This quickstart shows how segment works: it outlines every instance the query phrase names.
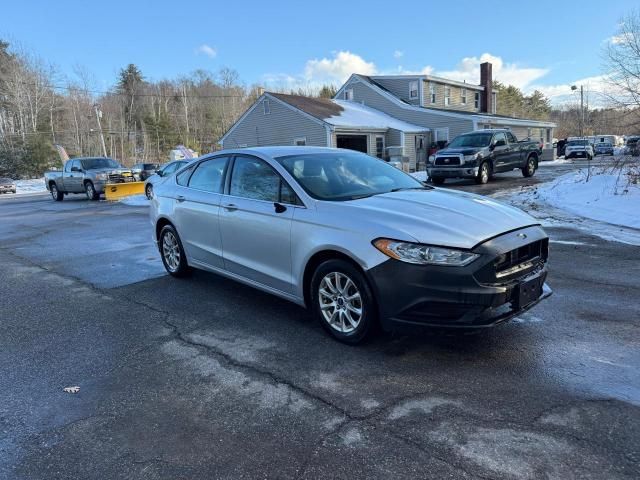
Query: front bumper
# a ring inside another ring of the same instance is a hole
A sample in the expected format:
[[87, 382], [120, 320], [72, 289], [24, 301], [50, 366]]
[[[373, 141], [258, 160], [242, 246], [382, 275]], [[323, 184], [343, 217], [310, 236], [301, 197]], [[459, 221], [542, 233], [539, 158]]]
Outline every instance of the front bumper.
[[0, 193], [16, 193], [16, 187], [14, 186], [0, 186]]
[[[392, 330], [401, 326], [420, 326], [458, 328], [487, 328], [503, 323], [531, 308], [553, 293], [545, 282], [547, 275], [544, 258], [532, 259], [530, 268], [517, 271], [512, 275], [496, 280], [492, 275], [496, 259], [506, 252], [517, 251], [529, 242], [547, 242], [543, 229], [536, 227], [529, 227], [497, 237], [473, 249], [474, 252], [481, 253], [481, 257], [465, 267], [443, 267], [410, 264], [390, 259], [368, 271], [368, 276], [378, 300], [380, 316], [384, 330]], [[526, 234], [527, 240], [523, 240], [518, 234]]]
[[427, 172], [430, 177], [453, 178], [475, 178], [478, 174], [478, 167], [469, 167], [462, 166], [458, 167], [450, 167], [446, 168], [438, 167], [428, 167]]

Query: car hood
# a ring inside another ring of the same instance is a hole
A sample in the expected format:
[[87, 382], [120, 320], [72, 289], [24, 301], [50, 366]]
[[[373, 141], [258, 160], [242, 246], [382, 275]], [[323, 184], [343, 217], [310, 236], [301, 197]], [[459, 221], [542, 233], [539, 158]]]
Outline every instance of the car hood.
[[[394, 192], [346, 202], [334, 203], [335, 207], [357, 223], [359, 219], [371, 221], [383, 228], [379, 236], [389, 235], [386, 230], [400, 234], [404, 233], [405, 238], [396, 238], [400, 240], [412, 240], [420, 243], [469, 249], [484, 241], [504, 233], [529, 226], [540, 224], [537, 220], [520, 210], [483, 196], [435, 188], [431, 190], [421, 190]], [[345, 212], [345, 207], [352, 212]]]
[[483, 150], [483, 147], [466, 147], [462, 148], [448, 148], [437, 151], [437, 155], [460, 155], [458, 154], [467, 155], [473, 155]]
[[131, 169], [125, 168], [97, 168], [95, 169], [89, 169], [86, 171], [93, 173], [101, 173], [114, 174], [131, 173]]

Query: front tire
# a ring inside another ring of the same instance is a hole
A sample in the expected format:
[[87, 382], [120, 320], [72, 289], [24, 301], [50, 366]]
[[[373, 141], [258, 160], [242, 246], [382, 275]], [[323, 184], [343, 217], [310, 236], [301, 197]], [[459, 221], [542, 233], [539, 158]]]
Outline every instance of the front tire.
[[526, 166], [522, 169], [522, 173], [524, 177], [531, 177], [534, 175], [537, 168], [537, 163], [534, 157], [530, 157], [527, 161]]
[[311, 281], [311, 297], [313, 311], [323, 327], [328, 332], [336, 339], [341, 342], [352, 345], [362, 342], [374, 329], [377, 324], [377, 308], [372, 291], [366, 279], [360, 270], [350, 263], [339, 259], [324, 261], [316, 270]]
[[97, 193], [94, 186], [92, 182], [89, 181], [85, 183], [85, 192], [88, 199], [94, 201], [99, 199], [99, 193]]
[[490, 167], [489, 163], [485, 161], [486, 162], [482, 162], [479, 168], [477, 176], [476, 176], [475, 180], [477, 184], [484, 184], [488, 183], [490, 176]]
[[147, 198], [147, 199], [151, 200], [153, 197], [153, 186], [152, 184], [148, 184], [145, 188], [145, 194]]
[[162, 229], [159, 236], [159, 248], [163, 264], [168, 273], [175, 277], [184, 277], [190, 272], [185, 253], [179, 236], [175, 228], [171, 225], [165, 225]]
[[50, 192], [52, 197], [54, 201], [62, 201], [64, 197], [64, 196], [63, 192], [60, 192], [54, 182], [50, 186]]

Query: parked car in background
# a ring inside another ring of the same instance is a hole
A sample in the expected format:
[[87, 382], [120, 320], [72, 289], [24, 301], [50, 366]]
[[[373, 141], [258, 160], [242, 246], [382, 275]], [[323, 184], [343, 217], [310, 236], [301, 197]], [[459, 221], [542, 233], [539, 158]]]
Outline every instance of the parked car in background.
[[0, 194], [7, 193], [16, 193], [16, 182], [13, 180], [9, 178], [0, 178]]
[[486, 184], [494, 173], [504, 172], [520, 169], [525, 177], [533, 176], [538, 166], [539, 156], [539, 142], [529, 141], [518, 141], [513, 133], [505, 129], [487, 129], [468, 133], [455, 137], [445, 148], [430, 156], [427, 163], [427, 172], [432, 182], [438, 185], [444, 183], [446, 178], [474, 178], [477, 184]]
[[118, 183], [129, 182], [134, 180], [131, 170], [123, 167], [116, 161], [110, 158], [100, 157], [93, 158], [77, 158], [66, 161], [62, 171], [58, 170], [45, 172], [44, 176], [46, 188], [50, 191], [53, 199], [57, 201], [62, 201], [65, 194], [73, 193], [74, 194], [85, 193], [89, 200], [98, 200], [107, 183]]
[[635, 156], [640, 156], [640, 148], [639, 144], [640, 136], [631, 136], [626, 139], [625, 154]]
[[352, 344], [362, 341], [379, 323], [386, 331], [404, 325], [480, 328], [497, 325], [530, 308], [552, 293], [545, 283], [549, 239], [537, 220], [520, 210], [485, 197], [428, 186], [382, 160], [351, 150], [314, 147], [289, 146], [285, 147], [256, 147], [223, 151], [197, 159], [157, 185], [150, 209], [151, 223], [164, 267], [171, 276], [185, 276], [191, 267], [208, 270], [310, 308], [324, 328], [338, 340]]
[[556, 157], [560, 157], [565, 155], [565, 150], [567, 142], [567, 140], [565, 139], [560, 139], [562, 140], [558, 140], [556, 146], [555, 144], [556, 150]]
[[582, 157], [586, 158], [590, 160], [594, 157], [594, 151], [593, 147], [590, 142], [586, 139], [577, 139], [575, 140], [570, 140], [566, 143], [565, 148], [565, 158], [568, 159], [576, 157]]
[[132, 166], [132, 173], [136, 181], [144, 181], [151, 176], [156, 173], [156, 172], [160, 165], [153, 163], [138, 163]]
[[614, 155], [614, 148], [612, 144], [608, 142], [600, 142], [596, 144], [595, 149], [595, 155]]
[[176, 160], [167, 163], [163, 165], [156, 170], [155, 174], [148, 177], [145, 181], [145, 194], [148, 199], [151, 199], [153, 196], [153, 192], [154, 184], [158, 182], [162, 177], [166, 177], [172, 175], [177, 170], [191, 161], [192, 160]]

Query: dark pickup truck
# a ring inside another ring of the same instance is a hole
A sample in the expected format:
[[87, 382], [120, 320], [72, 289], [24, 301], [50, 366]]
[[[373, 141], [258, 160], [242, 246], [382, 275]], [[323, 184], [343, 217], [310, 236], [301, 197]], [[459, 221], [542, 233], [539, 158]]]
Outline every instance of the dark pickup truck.
[[45, 183], [54, 200], [59, 201], [63, 200], [65, 194], [74, 193], [74, 194], [83, 193], [91, 200], [98, 200], [107, 183], [116, 183], [129, 182], [134, 180], [131, 169], [123, 168], [118, 162], [109, 158], [98, 157], [96, 158], [77, 158], [66, 161], [63, 171], [49, 171], [44, 174]]
[[539, 142], [531, 141], [519, 141], [508, 129], [488, 129], [472, 132], [455, 137], [445, 148], [430, 156], [427, 163], [427, 172], [433, 184], [443, 184], [446, 178], [474, 178], [478, 184], [486, 184], [494, 173], [511, 171], [515, 169], [521, 169], [523, 176], [529, 177], [533, 176], [538, 166], [540, 152], [539, 147]]

